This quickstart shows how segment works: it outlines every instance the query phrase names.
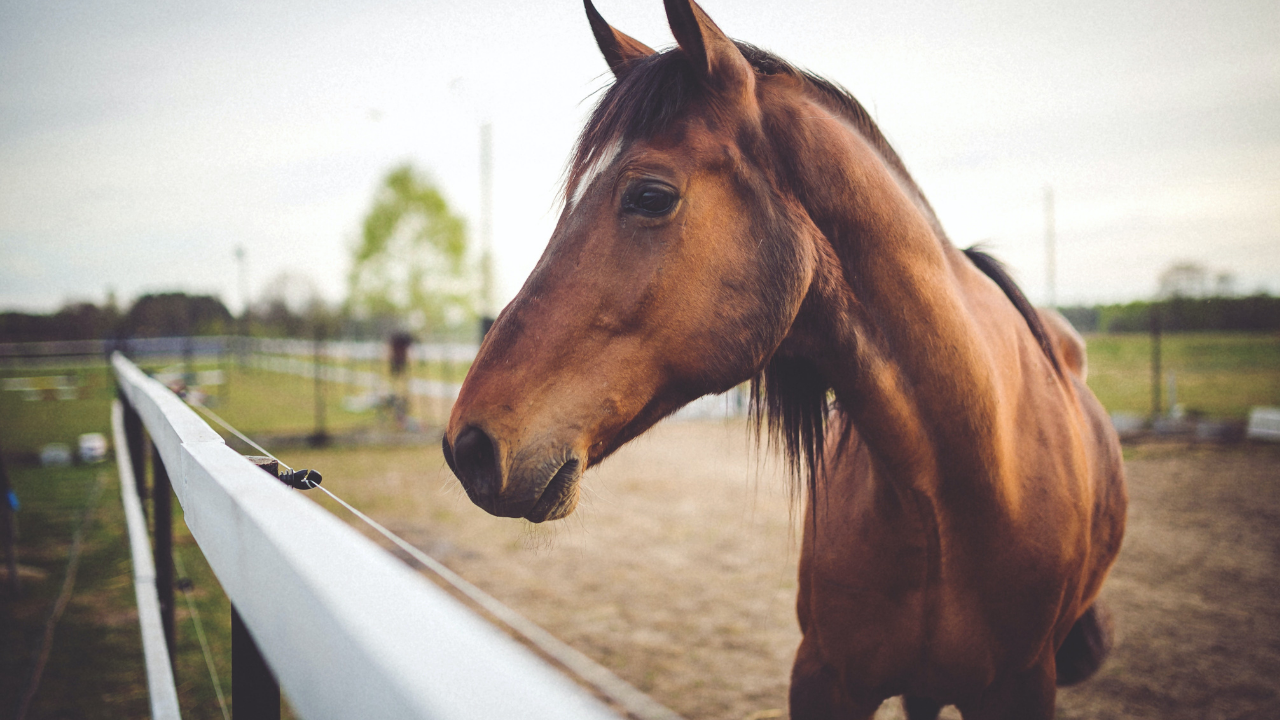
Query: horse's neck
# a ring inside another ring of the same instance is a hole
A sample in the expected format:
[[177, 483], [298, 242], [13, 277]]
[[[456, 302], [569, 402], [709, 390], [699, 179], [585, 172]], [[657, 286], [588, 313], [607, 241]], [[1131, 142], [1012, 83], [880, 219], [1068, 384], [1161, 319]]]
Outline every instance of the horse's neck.
[[[826, 127], [827, 143], [800, 162], [805, 209], [829, 245], [815, 282], [811, 322], [816, 325], [809, 350], [833, 387], [841, 405], [887, 477], [932, 491], [941, 491], [946, 480], [957, 490], [965, 478], [988, 478], [1001, 447], [1000, 385], [992, 370], [990, 337], [973, 317], [974, 292], [983, 292], [960, 253], [939, 237], [932, 217], [873, 147], [848, 125]], [[999, 493], [998, 484], [986, 489]]]

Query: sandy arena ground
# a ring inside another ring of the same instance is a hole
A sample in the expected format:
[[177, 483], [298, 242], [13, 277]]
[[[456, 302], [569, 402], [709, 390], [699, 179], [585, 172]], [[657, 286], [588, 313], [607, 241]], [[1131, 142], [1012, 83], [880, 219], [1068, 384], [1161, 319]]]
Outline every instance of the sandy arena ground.
[[[664, 423], [587, 475], [583, 505], [567, 520], [542, 526], [490, 517], [468, 502], [436, 451], [409, 448], [302, 456], [325, 471], [326, 485], [483, 588], [689, 719], [784, 719], [790, 662], [800, 638], [793, 610], [797, 545], [787, 479], [770, 455], [754, 450], [742, 423]], [[1149, 446], [1129, 450], [1130, 516], [1125, 548], [1104, 592], [1118, 623], [1118, 648], [1096, 678], [1059, 694], [1059, 718], [1277, 718], [1280, 709], [1280, 451], [1267, 447], [1225, 449]], [[901, 718], [897, 701], [888, 701], [876, 718]], [[358, 455], [361, 467], [346, 464]], [[960, 717], [951, 707], [943, 717]]]

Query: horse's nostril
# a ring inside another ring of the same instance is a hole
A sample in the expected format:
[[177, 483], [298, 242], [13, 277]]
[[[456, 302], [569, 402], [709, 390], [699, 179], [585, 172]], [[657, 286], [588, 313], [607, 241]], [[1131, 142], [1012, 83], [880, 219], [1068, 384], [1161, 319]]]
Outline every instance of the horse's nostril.
[[502, 486], [502, 480], [497, 460], [495, 445], [489, 436], [478, 427], [470, 426], [462, 431], [454, 441], [451, 453], [446, 449], [446, 459], [471, 496], [482, 505], [496, 497]]
[[442, 450], [445, 461], [452, 472], [456, 475], [458, 475], [458, 471], [453, 456], [453, 451], [447, 435], [442, 436]]

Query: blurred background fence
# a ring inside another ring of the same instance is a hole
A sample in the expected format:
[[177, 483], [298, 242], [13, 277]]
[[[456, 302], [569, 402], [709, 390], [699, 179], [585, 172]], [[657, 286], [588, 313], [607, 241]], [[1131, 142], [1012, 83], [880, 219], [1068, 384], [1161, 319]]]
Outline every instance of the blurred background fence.
[[[187, 388], [250, 436], [278, 445], [436, 443], [479, 345], [450, 337], [417, 339], [393, 335], [386, 340], [316, 339], [208, 335], [204, 336], [0, 343], [0, 423], [5, 453], [35, 457], [48, 442], [73, 443], [78, 434], [99, 431], [112, 394], [106, 357], [117, 349], [168, 386]], [[1123, 433], [1161, 431], [1241, 438], [1253, 408], [1280, 405], [1280, 334], [1273, 332], [1147, 332], [1088, 333], [1089, 384]], [[720, 395], [701, 398], [680, 411], [674, 419], [741, 418], [749, 411], [749, 392], [745, 384]], [[57, 411], [38, 401], [81, 401], [76, 412]]]
[[[436, 444], [479, 345], [445, 338], [403, 342], [371, 340], [272, 338], [219, 335], [20, 343], [0, 343], [0, 407], [6, 408], [3, 429], [7, 453], [35, 457], [51, 439], [66, 445], [82, 433], [102, 432], [100, 411], [106, 413], [112, 393], [107, 361], [111, 352], [120, 351], [167, 386], [185, 388], [251, 436], [279, 447], [300, 444]], [[722, 395], [700, 399], [677, 414], [686, 419], [741, 417], [747, 413], [748, 397], [745, 385]], [[75, 413], [39, 407], [41, 401], [84, 401]]]

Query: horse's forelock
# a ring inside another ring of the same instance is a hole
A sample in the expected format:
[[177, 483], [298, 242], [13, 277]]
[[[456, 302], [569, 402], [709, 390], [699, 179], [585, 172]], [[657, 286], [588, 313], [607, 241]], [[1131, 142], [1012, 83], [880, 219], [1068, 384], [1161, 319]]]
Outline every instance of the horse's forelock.
[[[667, 130], [683, 113], [692, 99], [704, 96], [704, 90], [693, 68], [682, 50], [674, 48], [635, 61], [625, 76], [606, 89], [579, 136], [568, 170], [565, 186], [566, 201], [578, 193], [581, 180], [616, 143], [653, 137]], [[781, 59], [746, 43], [738, 43], [739, 48], [757, 72], [767, 75], [798, 72]]]

